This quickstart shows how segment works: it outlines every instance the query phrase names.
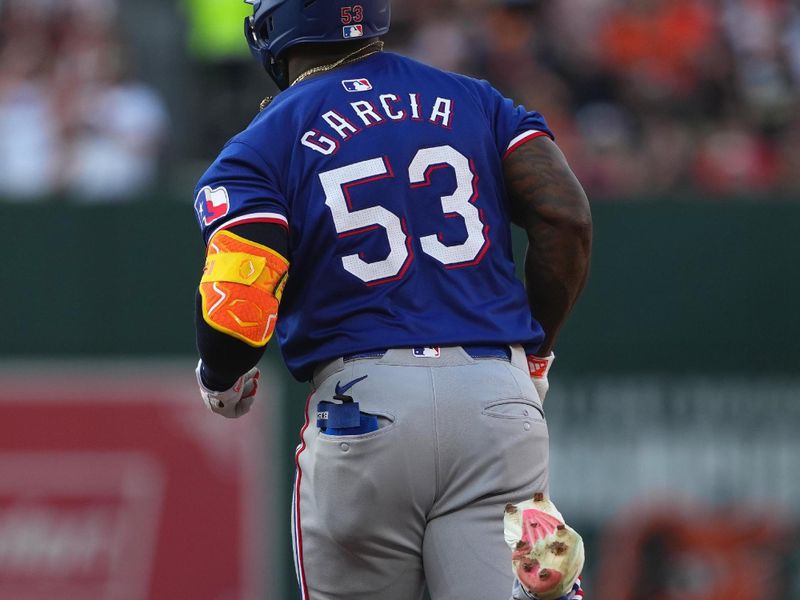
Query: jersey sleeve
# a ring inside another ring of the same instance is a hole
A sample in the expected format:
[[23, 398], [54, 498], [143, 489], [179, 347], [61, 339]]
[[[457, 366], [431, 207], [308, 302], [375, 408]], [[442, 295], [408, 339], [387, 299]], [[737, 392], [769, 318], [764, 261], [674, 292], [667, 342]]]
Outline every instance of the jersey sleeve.
[[238, 141], [230, 141], [200, 180], [195, 191], [194, 208], [206, 243], [219, 230], [249, 223], [275, 223], [288, 229], [289, 219], [289, 209], [287, 201], [279, 189], [278, 168], [272, 166], [248, 144]]
[[515, 105], [512, 100], [503, 96], [487, 82], [481, 81], [481, 91], [486, 109], [490, 118], [499, 154], [505, 158], [523, 144], [537, 137], [545, 136], [555, 139], [544, 118], [539, 112], [529, 111], [521, 105]]

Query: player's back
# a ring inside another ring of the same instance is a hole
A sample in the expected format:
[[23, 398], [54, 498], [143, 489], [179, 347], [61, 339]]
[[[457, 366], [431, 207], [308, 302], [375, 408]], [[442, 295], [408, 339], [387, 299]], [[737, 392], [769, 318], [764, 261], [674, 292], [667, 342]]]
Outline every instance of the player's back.
[[[516, 143], [548, 131], [540, 116], [515, 107], [484, 82], [444, 72], [393, 54], [381, 53], [303, 81], [279, 95], [242, 134], [234, 138], [200, 183], [212, 191], [219, 172], [238, 171], [243, 181], [239, 190], [226, 189], [231, 201], [220, 224], [271, 219], [288, 222], [291, 267], [280, 310], [277, 330], [287, 364], [298, 378], [308, 379], [314, 364], [337, 356], [395, 347], [521, 343], [534, 347], [542, 338], [541, 328], [531, 317], [524, 290], [514, 274], [508, 210], [502, 178], [502, 157]], [[208, 223], [207, 237], [220, 225]]]

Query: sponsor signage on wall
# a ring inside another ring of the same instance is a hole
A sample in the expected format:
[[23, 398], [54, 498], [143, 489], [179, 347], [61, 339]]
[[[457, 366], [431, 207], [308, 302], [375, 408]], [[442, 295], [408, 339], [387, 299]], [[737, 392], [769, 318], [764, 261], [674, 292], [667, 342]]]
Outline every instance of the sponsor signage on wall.
[[194, 392], [192, 364], [183, 371], [144, 372], [134, 368], [112, 375], [69, 370], [39, 378], [0, 372], [0, 598], [19, 600], [152, 600], [190, 598], [194, 600], [249, 600], [263, 597], [261, 582], [269, 562], [264, 549], [263, 490], [265, 474], [258, 418], [228, 421], [209, 413]]

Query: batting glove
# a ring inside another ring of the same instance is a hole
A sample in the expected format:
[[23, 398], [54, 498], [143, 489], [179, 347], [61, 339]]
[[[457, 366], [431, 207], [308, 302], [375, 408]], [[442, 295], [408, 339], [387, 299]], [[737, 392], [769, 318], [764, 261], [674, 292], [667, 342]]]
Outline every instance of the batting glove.
[[549, 356], [545, 358], [539, 357], [532, 355], [527, 355], [527, 360], [530, 376], [539, 397], [541, 403], [544, 404], [545, 397], [549, 388], [548, 373], [556, 356], [551, 352]]
[[504, 539], [512, 551], [512, 568], [517, 579], [514, 599], [555, 600], [571, 600], [576, 596], [580, 598], [583, 594], [579, 580], [585, 559], [584, 544], [579, 534], [571, 527], [565, 523], [563, 517], [553, 503], [541, 493], [536, 493], [532, 499], [515, 504], [511, 503], [505, 506], [504, 521]]
[[198, 361], [196, 372], [197, 379], [202, 399], [211, 411], [227, 418], [237, 418], [247, 413], [250, 409], [255, 399], [260, 374], [257, 368], [253, 368], [239, 378], [230, 389], [222, 391], [209, 390], [202, 381], [201, 373], [202, 361]]

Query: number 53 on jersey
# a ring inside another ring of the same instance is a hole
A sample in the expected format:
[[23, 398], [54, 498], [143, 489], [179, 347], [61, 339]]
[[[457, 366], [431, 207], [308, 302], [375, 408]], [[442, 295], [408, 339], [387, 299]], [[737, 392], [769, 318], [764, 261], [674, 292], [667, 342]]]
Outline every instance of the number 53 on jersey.
[[[350, 199], [350, 188], [383, 179], [396, 177], [388, 157], [376, 157], [318, 174], [326, 197], [324, 202], [330, 210], [338, 237], [345, 237], [383, 228], [388, 238], [389, 252], [385, 259], [367, 262], [357, 254], [344, 255], [341, 260], [345, 270], [369, 285], [378, 285], [402, 278], [413, 260], [412, 244], [406, 228], [406, 215], [398, 215], [379, 205], [353, 211]], [[451, 168], [455, 174], [456, 186], [453, 194], [440, 197], [443, 218], [460, 215], [463, 219], [467, 235], [464, 243], [445, 245], [435, 233], [418, 238], [422, 251], [437, 260], [445, 268], [456, 268], [478, 264], [489, 248], [488, 227], [483, 221], [481, 212], [474, 204], [478, 194], [477, 188], [478, 176], [470, 160], [450, 145], [442, 145], [418, 150], [408, 167], [409, 188], [423, 188], [431, 185], [431, 171], [442, 168]], [[409, 204], [409, 210], [413, 210], [413, 205]]]

